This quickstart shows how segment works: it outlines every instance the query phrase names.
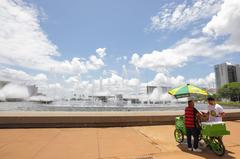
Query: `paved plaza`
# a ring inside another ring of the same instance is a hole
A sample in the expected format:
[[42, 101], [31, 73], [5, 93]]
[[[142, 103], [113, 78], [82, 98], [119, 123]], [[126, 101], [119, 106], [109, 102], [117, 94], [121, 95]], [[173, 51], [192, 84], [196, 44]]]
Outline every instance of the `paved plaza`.
[[[44, 128], [22, 129], [0, 129], [0, 153], [1, 159], [155, 159], [166, 158], [170, 159], [179, 158], [219, 158], [208, 148], [204, 148], [202, 153], [186, 152], [186, 144], [179, 144], [175, 142], [173, 134], [174, 129], [174, 125], [161, 125], [159, 126], [127, 127], [109, 128]], [[231, 135], [223, 137], [226, 148], [226, 152], [225, 156], [220, 158], [240, 158], [240, 142], [239, 138], [240, 126], [240, 121], [229, 121], [227, 124], [227, 128], [231, 131]]]

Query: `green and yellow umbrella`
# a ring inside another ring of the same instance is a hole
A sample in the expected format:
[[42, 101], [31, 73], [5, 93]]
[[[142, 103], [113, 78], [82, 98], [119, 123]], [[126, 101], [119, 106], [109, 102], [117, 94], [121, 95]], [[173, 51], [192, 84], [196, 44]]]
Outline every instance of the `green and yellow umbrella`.
[[188, 84], [187, 85], [178, 87], [170, 90], [168, 92], [169, 94], [175, 96], [177, 98], [189, 97], [192, 94], [198, 94], [207, 96], [210, 94], [207, 91], [195, 86]]

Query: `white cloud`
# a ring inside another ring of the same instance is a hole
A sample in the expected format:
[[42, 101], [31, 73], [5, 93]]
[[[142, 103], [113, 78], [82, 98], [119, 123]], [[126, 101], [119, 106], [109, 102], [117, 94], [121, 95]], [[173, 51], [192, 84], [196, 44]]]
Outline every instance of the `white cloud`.
[[129, 80], [128, 79], [127, 84], [130, 86], [136, 86], [140, 85], [140, 83], [139, 79], [133, 78]]
[[148, 83], [149, 85], [158, 86], [162, 86], [175, 87], [181, 85], [185, 83], [185, 79], [182, 75], [181, 77], [180, 75], [175, 77], [171, 76], [167, 76], [166, 74], [162, 73], [157, 73], [154, 78], [153, 80]]
[[162, 50], [163, 51], [158, 51], [154, 50], [154, 51], [150, 53], [146, 53], [141, 56], [136, 53], [133, 54], [130, 63], [134, 64], [136, 67], [141, 68], [145, 68], [153, 70], [159, 72], [163, 72], [170, 68], [181, 67], [191, 60], [196, 57], [203, 57], [212, 58], [221, 57], [229, 53], [240, 51], [238, 48], [223, 44], [217, 45], [209, 38], [205, 37], [200, 37], [198, 38], [187, 39], [180, 40], [180, 41], [176, 43], [176, 45], [171, 48]]
[[196, 85], [205, 87], [210, 88], [215, 88], [215, 73], [211, 73], [209, 74], [205, 77], [204, 78], [192, 79], [189, 80], [189, 83], [194, 84]]
[[[148, 82], [148, 85], [158, 86], [162, 86], [175, 87], [186, 84], [187, 83], [193, 84], [199, 86], [209, 88], [214, 88], [215, 86], [215, 73], [211, 73], [206, 76], [207, 77], [199, 78], [192, 78], [188, 80], [183, 77], [184, 76], [179, 75], [174, 77], [163, 73], [157, 73], [152, 81]], [[146, 84], [147, 83], [143, 84], [146, 85]]]
[[70, 61], [67, 60], [59, 64], [59, 67], [52, 67], [50, 68], [51, 70], [56, 72], [56, 73], [60, 72], [65, 73], [77, 73], [77, 74], [81, 73], [85, 73], [89, 71], [90, 70], [97, 70], [103, 67], [104, 65], [104, 61], [103, 63], [102, 59], [98, 58], [94, 55], [93, 55], [89, 57], [89, 60], [86, 60], [79, 58], [76, 57], [74, 58]]
[[91, 93], [94, 89], [94, 92], [108, 91], [111, 92], [112, 95], [117, 94], [121, 94], [121, 93], [125, 94], [129, 94], [136, 93], [136, 92], [139, 86], [140, 88], [140, 80], [135, 78], [127, 79], [124, 78], [120, 76], [113, 72], [112, 72], [109, 77], [97, 79], [98, 80], [94, 80], [93, 88], [91, 87], [89, 91]]
[[[88, 60], [82, 59], [75, 57], [71, 60], [60, 61], [53, 58], [56, 56], [60, 56], [60, 55], [55, 44], [49, 40], [46, 34], [42, 29], [40, 25], [39, 16], [39, 11], [35, 8], [25, 2], [21, 0], [16, 1], [10, 0], [1, 0], [0, 7], [0, 59], [0, 63], [5, 64], [24, 67], [34, 69], [46, 71], [53, 71], [56, 73], [65, 73], [69, 74], [74, 73], [84, 73], [90, 70], [95, 70], [100, 68], [104, 66], [102, 59], [98, 58], [94, 55], [90, 56]], [[97, 51], [101, 57], [105, 56], [105, 48], [97, 49]]]
[[41, 73], [39, 74], [38, 74], [32, 78], [36, 81], [47, 81], [48, 79], [46, 75], [42, 73]]
[[104, 61], [103, 63], [102, 59], [97, 58], [97, 57], [93, 55], [89, 57], [91, 58], [90, 59], [87, 63], [88, 68], [92, 69], [93, 70], [101, 68], [103, 65], [104, 67]]
[[8, 68], [5, 68], [0, 70], [0, 80], [15, 82], [22, 83], [29, 83], [29, 84], [31, 83], [46, 82], [48, 79], [46, 75], [42, 73], [38, 74], [34, 76], [26, 73], [26, 72], [19, 70], [12, 69]]
[[[52, 42], [48, 40], [47, 35], [43, 31], [40, 26], [38, 18], [38, 14], [36, 10], [25, 3], [21, 1], [1, 0], [0, 7], [0, 26], [1, 24], [0, 31], [0, 52], [1, 60], [0, 62], [5, 63], [12, 64], [14, 60], [17, 64], [24, 65], [24, 63], [31, 64], [35, 63], [39, 64], [42, 62], [34, 61], [38, 59], [41, 61], [43, 58], [49, 62], [53, 60], [49, 56], [58, 55], [57, 48]], [[32, 60], [29, 59], [32, 57]]]
[[238, 47], [239, 49], [240, 39], [240, 30], [239, 32], [240, 24], [240, 1], [238, 0], [225, 0], [221, 7], [221, 9], [216, 15], [212, 17], [211, 21], [203, 28], [203, 32], [209, 35], [217, 37], [220, 36], [229, 36], [226, 42], [227, 44], [232, 46], [233, 47]]
[[102, 57], [106, 56], [106, 48], [99, 48], [97, 49], [96, 50], [97, 55], [98, 54], [100, 58], [104, 58]]
[[6, 68], [5, 69], [1, 69], [0, 74], [1, 80], [8, 80], [13, 81], [11, 80], [22, 81], [26, 81], [31, 79], [30, 75], [26, 73], [23, 71], [17, 70]]
[[73, 77], [69, 77], [66, 81], [65, 79], [65, 82], [70, 84], [79, 82], [78, 77], [76, 76], [71, 76]]
[[185, 38], [179, 41], [173, 46], [167, 49], [159, 51], [155, 50], [150, 53], [146, 53], [141, 56], [137, 53], [133, 54], [130, 63], [134, 64], [137, 67], [150, 69], [159, 72], [163, 72], [171, 68], [180, 67], [186, 65], [190, 60], [194, 61], [194, 58], [203, 57], [210, 58], [214, 58], [223, 57], [227, 54], [240, 52], [240, 30], [239, 32], [240, 24], [240, 0], [225, 0], [222, 4], [222, 1], [212, 0], [205, 0], [201, 1], [194, 1], [192, 6], [187, 5], [186, 2], [174, 8], [171, 3], [172, 10], [168, 8], [170, 6], [164, 6], [164, 11], [160, 12], [162, 14], [155, 17], [159, 20], [156, 24], [155, 29], [173, 28], [177, 28], [203, 17], [212, 15], [215, 13], [217, 13], [210, 21], [201, 31], [207, 35], [211, 36], [206, 36], [200, 35], [195, 38]]
[[191, 24], [196, 21], [209, 17], [215, 14], [220, 8], [222, 1], [223, 0], [193, 0], [192, 3], [188, 4], [189, 2], [185, 1], [181, 4], [176, 5], [172, 3], [163, 6], [158, 14], [152, 17], [151, 18], [151, 25], [150, 29], [152, 30], [173, 29], [177, 28], [178, 29], [183, 27], [191, 23]]

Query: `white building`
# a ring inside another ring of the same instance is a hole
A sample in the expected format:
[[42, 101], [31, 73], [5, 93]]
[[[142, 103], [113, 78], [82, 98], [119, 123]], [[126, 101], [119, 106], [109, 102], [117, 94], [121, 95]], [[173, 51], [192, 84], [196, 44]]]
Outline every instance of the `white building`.
[[215, 65], [214, 69], [215, 69], [216, 84], [216, 88], [218, 89], [222, 87], [225, 84], [233, 82], [240, 82], [240, 65], [238, 64], [235, 65], [227, 63], [225, 63], [221, 64]]

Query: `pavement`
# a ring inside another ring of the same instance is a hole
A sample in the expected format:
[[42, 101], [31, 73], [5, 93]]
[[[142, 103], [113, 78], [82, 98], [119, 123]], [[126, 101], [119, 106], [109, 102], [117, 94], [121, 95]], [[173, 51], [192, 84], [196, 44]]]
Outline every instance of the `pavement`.
[[227, 121], [227, 129], [231, 131], [231, 135], [227, 136], [224, 136], [223, 140], [226, 148], [225, 156], [221, 157], [216, 156], [209, 148], [204, 148], [202, 153], [190, 152], [186, 150], [187, 146], [185, 143], [181, 144], [176, 143], [173, 135], [174, 125], [145, 126], [137, 127], [126, 127], [104, 128], [39, 128], [17, 129], [0, 129], [0, 158], [3, 159], [155, 159], [166, 158], [170, 159], [181, 158], [212, 158], [210, 159], [219, 158], [223, 159], [228, 158], [240, 158], [240, 143], [239, 136], [240, 120], [236, 121]]

